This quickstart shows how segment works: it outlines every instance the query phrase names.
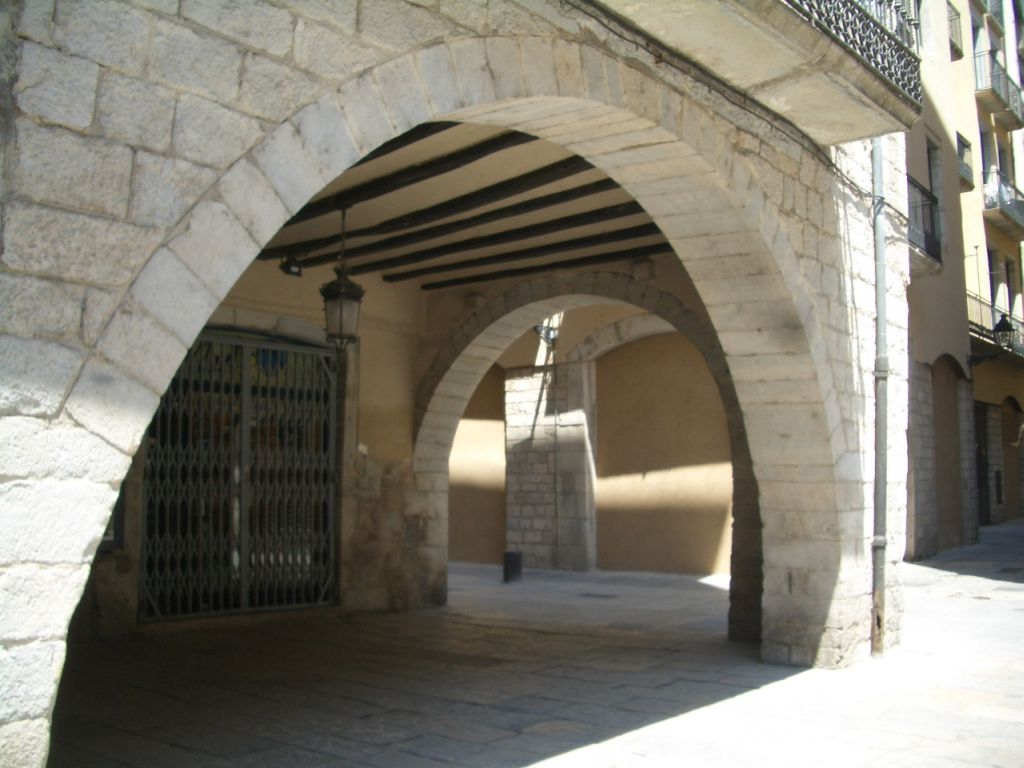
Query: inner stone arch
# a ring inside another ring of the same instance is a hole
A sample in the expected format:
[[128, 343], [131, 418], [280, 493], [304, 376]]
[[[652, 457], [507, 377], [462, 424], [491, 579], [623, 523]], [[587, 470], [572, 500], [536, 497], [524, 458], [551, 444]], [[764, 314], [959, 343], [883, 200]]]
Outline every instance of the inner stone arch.
[[[524, 332], [567, 310], [598, 304], [621, 304], [643, 310], [648, 313], [628, 318], [587, 339], [568, 355], [569, 360], [579, 361], [589, 352], [607, 351], [628, 339], [677, 330], [697, 347], [717, 385], [725, 411], [733, 470], [733, 517], [729, 631], [731, 639], [760, 640], [761, 629], [762, 553], [757, 487], [738, 402], [721, 348], [706, 323], [677, 297], [644, 280], [637, 280], [624, 273], [602, 272], [531, 280], [493, 297], [467, 318], [455, 336], [466, 339], [461, 349], [451, 348], [436, 357], [417, 394], [417, 429], [412, 462], [418, 488], [432, 489], [421, 497], [418, 511], [430, 525], [445, 528], [448, 514], [448, 461], [459, 420], [480, 381], [503, 352]], [[443, 548], [425, 552], [425, 565], [434, 570], [439, 581], [448, 555]], [[573, 409], [572, 392], [587, 389], [569, 385], [568, 402]], [[575, 534], [582, 543], [594, 532], [581, 530]]]

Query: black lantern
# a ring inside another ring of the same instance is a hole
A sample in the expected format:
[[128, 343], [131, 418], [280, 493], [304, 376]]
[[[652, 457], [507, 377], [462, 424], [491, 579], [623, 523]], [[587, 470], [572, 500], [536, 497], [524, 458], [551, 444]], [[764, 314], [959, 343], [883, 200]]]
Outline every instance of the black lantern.
[[1010, 348], [1014, 333], [1014, 329], [1005, 312], [993, 328], [993, 333], [997, 344], [1003, 348]]
[[335, 269], [336, 278], [319, 289], [324, 302], [327, 337], [343, 349], [349, 344], [357, 340], [357, 333], [360, 304], [365, 293], [364, 289], [349, 278], [345, 267], [340, 264]]
[[324, 300], [327, 337], [343, 350], [351, 343], [356, 341], [360, 306], [365, 290], [349, 278], [345, 264], [346, 253], [345, 244], [346, 210], [341, 209], [341, 246], [338, 263], [334, 270], [336, 276], [334, 280], [321, 286], [320, 293]]

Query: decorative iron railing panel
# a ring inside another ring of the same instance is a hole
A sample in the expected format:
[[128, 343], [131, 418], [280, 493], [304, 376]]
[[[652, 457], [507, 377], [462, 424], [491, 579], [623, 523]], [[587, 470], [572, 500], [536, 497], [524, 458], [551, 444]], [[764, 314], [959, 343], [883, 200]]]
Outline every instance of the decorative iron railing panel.
[[996, 323], [1005, 315], [1013, 327], [1014, 332], [1011, 341], [1011, 350], [1018, 355], [1024, 356], [1024, 323], [1018, 318], [1014, 316], [1005, 308], [997, 306], [984, 297], [968, 292], [967, 297], [968, 320], [972, 333], [995, 344], [993, 329]]
[[875, 71], [917, 104], [922, 103], [922, 88], [920, 72], [920, 61], [916, 53], [918, 45], [916, 20], [901, 0], [788, 0], [792, 6], [852, 52]]
[[335, 399], [334, 351], [231, 337], [206, 336], [194, 345], [162, 400], [147, 436], [140, 612], [144, 620], [327, 603], [334, 597]]
[[908, 238], [912, 244], [935, 260], [941, 261], [941, 243], [939, 206], [937, 198], [926, 188], [908, 176], [908, 193], [909, 209]]

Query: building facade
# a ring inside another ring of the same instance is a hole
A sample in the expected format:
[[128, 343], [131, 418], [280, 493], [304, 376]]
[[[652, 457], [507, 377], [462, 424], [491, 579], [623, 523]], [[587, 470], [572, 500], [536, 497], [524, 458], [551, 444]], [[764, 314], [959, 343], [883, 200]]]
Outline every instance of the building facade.
[[[619, 567], [629, 552], [599, 549], [599, 520], [632, 536], [614, 502], [614, 478], [650, 468], [712, 467], [693, 481], [708, 489], [707, 538], [718, 547], [708, 570], [730, 561], [730, 636], [759, 642], [765, 661], [834, 667], [868, 653], [875, 601], [885, 597], [886, 643], [897, 641], [908, 477], [908, 211], [904, 136], [920, 110], [920, 81], [911, 20], [899, 7], [795, 2], [652, 4], [541, 0], [220, 3], [215, 0], [27, 0], [4, 10], [2, 335], [0, 339], [0, 605], [0, 763], [41, 766], [72, 613], [83, 599], [113, 624], [327, 604], [347, 610], [398, 609], [444, 604], [450, 541], [449, 459], [464, 415], [505, 413], [506, 541], [543, 567]], [[335, 263], [364, 287], [357, 342], [339, 352], [323, 336], [321, 291]], [[620, 390], [664, 397], [662, 422], [698, 424], [700, 438], [675, 446], [637, 434]], [[889, 512], [885, 533], [871, 525], [878, 495]], [[887, 569], [872, 591], [872, 559]], [[877, 360], [887, 359], [888, 380], [876, 381]], [[675, 373], [658, 359], [688, 362]]]
[[[1015, 3], [923, 3], [921, 9], [921, 48], [924, 106], [921, 119], [907, 135], [913, 277], [909, 291], [911, 338], [911, 464], [907, 557], [925, 558], [943, 549], [976, 541], [978, 525], [1021, 516], [1020, 398], [1024, 393], [1024, 361], [1021, 344], [1020, 269], [1020, 194], [1017, 187], [1021, 121], [1019, 42], [1020, 6]], [[993, 330], [1004, 316], [1012, 334], [1001, 346]]]

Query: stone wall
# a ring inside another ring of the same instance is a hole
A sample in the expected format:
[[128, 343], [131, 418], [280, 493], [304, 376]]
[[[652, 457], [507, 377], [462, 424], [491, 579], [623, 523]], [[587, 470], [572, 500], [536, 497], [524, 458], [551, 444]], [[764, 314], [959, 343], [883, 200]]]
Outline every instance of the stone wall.
[[[722, 390], [738, 474], [733, 578], [748, 581], [735, 592], [764, 636], [764, 658], [793, 663], [842, 664], [864, 651], [868, 624], [866, 570], [872, 455], [873, 282], [866, 145], [824, 152], [753, 102], [718, 88], [702, 72], [639, 48], [593, 18], [550, 0], [421, 3], [381, 0], [323, 5], [293, 2], [235, 5], [186, 0], [144, 2], [27, 0], [2, 18], [3, 257], [0, 261], [0, 505], [0, 682], [0, 764], [42, 766], [69, 618], [78, 602], [117, 491], [166, 385], [206, 320], [260, 249], [295, 211], [367, 152], [425, 120], [439, 117], [498, 124], [560, 143], [608, 173], [644, 206], [673, 246], [699, 297], [690, 311], [664, 286], [601, 274], [495, 288], [491, 302], [426, 345], [438, 357], [425, 376], [414, 458], [381, 469], [381, 493], [362, 513], [399, 550], [389, 553], [390, 588], [404, 606], [444, 601], [448, 449], [464, 403], [499, 351], [523, 331], [521, 307], [537, 322], [552, 313], [551, 297], [610, 295], [660, 315], [699, 344]], [[889, 303], [894, 374], [890, 398], [890, 520], [904, 515], [906, 465], [906, 254], [901, 142], [886, 142], [890, 196]], [[360, 496], [345, 491], [343, 521], [355, 515]], [[894, 528], [890, 548], [902, 552], [902, 529]], [[372, 558], [363, 557], [360, 578], [371, 579]], [[354, 442], [343, 451], [348, 463], [358, 461]]]
[[586, 571], [596, 567], [596, 518], [594, 498], [594, 447], [591, 435], [594, 405], [593, 390], [584, 393], [583, 381], [593, 379], [592, 363], [551, 364], [538, 368], [509, 370], [506, 376], [506, 442], [507, 542], [509, 550], [522, 552], [525, 567]]
[[908, 498], [907, 537], [906, 558], [910, 561], [929, 557], [937, 552], [937, 503], [935, 485], [935, 443], [932, 395], [932, 368], [927, 364], [916, 362], [911, 367], [909, 415], [909, 435], [911, 451], [911, 476], [909, 480], [912, 490]]

